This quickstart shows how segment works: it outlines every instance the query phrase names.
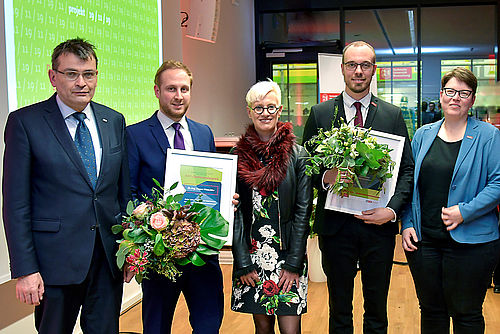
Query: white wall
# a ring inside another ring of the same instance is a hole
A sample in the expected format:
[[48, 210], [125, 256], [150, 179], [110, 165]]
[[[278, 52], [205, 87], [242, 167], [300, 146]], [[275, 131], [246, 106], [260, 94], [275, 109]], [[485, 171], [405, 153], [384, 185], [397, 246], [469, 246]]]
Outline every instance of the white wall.
[[[221, 0], [220, 13], [220, 18], [216, 43], [210, 43], [183, 37], [182, 46], [183, 61], [192, 70], [194, 79], [190, 108], [187, 115], [198, 121], [210, 125], [215, 136], [222, 136], [232, 133], [237, 136], [241, 134], [249, 120], [245, 108], [245, 94], [255, 81], [254, 4], [254, 0], [238, 0], [239, 5], [234, 5], [231, 0]], [[189, 0], [181, 0], [181, 9], [187, 11], [189, 7]]]

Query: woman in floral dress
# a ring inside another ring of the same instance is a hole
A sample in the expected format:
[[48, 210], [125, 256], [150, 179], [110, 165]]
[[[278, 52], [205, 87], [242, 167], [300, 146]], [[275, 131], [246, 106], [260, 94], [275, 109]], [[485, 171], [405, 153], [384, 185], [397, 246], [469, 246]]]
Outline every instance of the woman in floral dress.
[[257, 333], [274, 333], [275, 316], [277, 316], [280, 333], [300, 333], [300, 324], [301, 314], [306, 312], [307, 288], [306, 243], [309, 230], [309, 216], [311, 212], [312, 191], [310, 178], [305, 174], [307, 152], [296, 143], [291, 124], [278, 121], [282, 110], [280, 87], [270, 80], [253, 85], [246, 96], [248, 114], [252, 122], [238, 142], [234, 151], [238, 156], [238, 191], [241, 203], [235, 218], [232, 250], [234, 259], [233, 277], [232, 310], [247, 313], [252, 313]]

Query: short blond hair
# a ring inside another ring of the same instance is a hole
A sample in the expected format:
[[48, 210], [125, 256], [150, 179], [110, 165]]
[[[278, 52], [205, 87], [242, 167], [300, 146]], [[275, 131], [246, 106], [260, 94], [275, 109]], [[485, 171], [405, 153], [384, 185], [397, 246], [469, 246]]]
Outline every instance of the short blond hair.
[[252, 86], [246, 94], [246, 98], [247, 106], [251, 109], [253, 103], [261, 100], [265, 98], [265, 96], [271, 92], [273, 92], [276, 94], [278, 103], [277, 107], [281, 106], [281, 90], [278, 84], [274, 82], [270, 79], [266, 81], [262, 81], [258, 82]]
[[190, 87], [192, 87], [193, 80], [193, 76], [191, 71], [190, 70], [186, 65], [181, 62], [173, 60], [167, 60], [159, 67], [156, 73], [154, 80], [155, 85], [159, 87], [161, 86], [161, 74], [165, 71], [171, 69], [180, 69], [185, 71], [188, 76], [190, 80]]
[[354, 41], [344, 47], [342, 55], [342, 63], [344, 63], [344, 56], [346, 51], [351, 47], [357, 47], [366, 46], [372, 50], [373, 54], [373, 58], [372, 63], [375, 64], [376, 62], [376, 56], [374, 48], [368, 43], [364, 41]]

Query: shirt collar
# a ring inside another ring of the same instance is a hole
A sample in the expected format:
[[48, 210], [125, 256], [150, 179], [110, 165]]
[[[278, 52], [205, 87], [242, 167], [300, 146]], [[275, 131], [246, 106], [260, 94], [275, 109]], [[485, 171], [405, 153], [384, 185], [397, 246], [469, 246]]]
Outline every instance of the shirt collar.
[[[175, 124], [175, 122], [158, 109], [157, 114], [157, 116], [163, 129], [166, 130], [171, 127], [174, 122]], [[176, 123], [180, 123], [182, 128], [184, 129], [188, 129], [187, 121], [185, 115], [183, 115], [183, 116], [179, 122]]]
[[[343, 100], [345, 104], [346, 105], [352, 108], [353, 108], [353, 104], [359, 100], [356, 100], [349, 95], [344, 91], [342, 94], [343, 94]], [[368, 109], [369, 105], [370, 104], [372, 95], [370, 91], [368, 94], [358, 101], [363, 105], [362, 106], [367, 109]]]
[[[65, 119], [66, 119], [72, 115], [73, 113], [77, 112], [77, 111], [68, 106], [62, 101], [58, 95], [56, 95], [56, 101], [63, 117]], [[89, 103], [82, 112], [85, 113], [88, 119], [92, 119], [92, 115], [91, 110], [90, 103]]]

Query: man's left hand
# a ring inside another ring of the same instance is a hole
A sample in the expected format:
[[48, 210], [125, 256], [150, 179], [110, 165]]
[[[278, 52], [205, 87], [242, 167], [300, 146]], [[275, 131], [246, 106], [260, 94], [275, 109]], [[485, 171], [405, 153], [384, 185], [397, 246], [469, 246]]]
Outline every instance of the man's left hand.
[[365, 222], [365, 223], [370, 224], [382, 225], [394, 219], [395, 218], [394, 214], [390, 209], [386, 208], [373, 208], [375, 209], [365, 210], [367, 211], [362, 211], [362, 215], [355, 215], [353, 216]]
[[441, 217], [443, 222], [447, 227], [447, 231], [453, 230], [454, 229], [460, 224], [464, 221], [459, 209], [458, 205], [455, 205], [450, 207], [446, 208], [443, 207]]

